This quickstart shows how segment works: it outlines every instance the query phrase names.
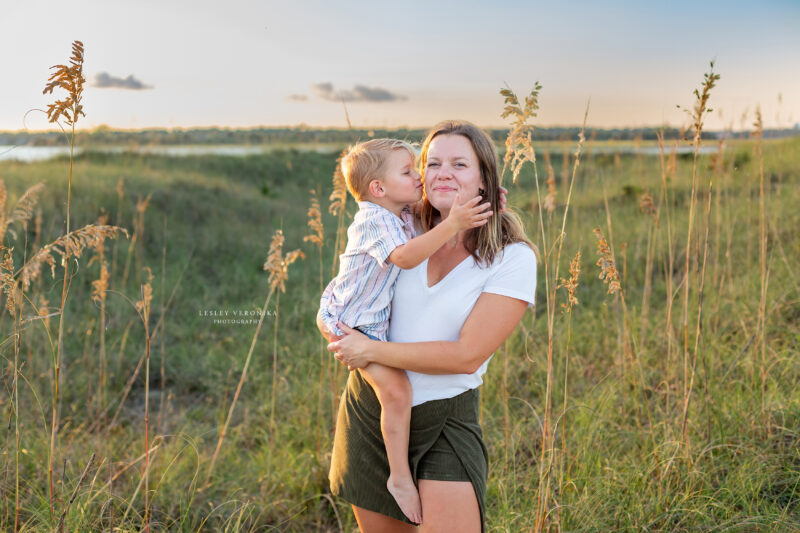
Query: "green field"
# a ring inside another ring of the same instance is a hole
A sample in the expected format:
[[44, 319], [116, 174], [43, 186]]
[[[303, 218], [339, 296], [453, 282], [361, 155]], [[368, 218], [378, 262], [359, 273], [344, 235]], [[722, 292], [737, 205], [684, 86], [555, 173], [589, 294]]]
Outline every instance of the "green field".
[[[101, 341], [101, 306], [90, 297], [101, 268], [91, 248], [72, 261], [65, 312], [51, 501], [48, 470], [59, 316], [35, 317], [59, 311], [64, 270], [57, 258], [52, 276], [48, 265], [27, 292], [19, 320], [2, 311], [3, 388], [0, 397], [4, 424], [0, 531], [12, 530], [16, 513], [22, 531], [50, 530], [64, 511], [66, 531], [140, 531], [145, 513], [145, 383], [149, 384], [148, 510], [153, 531], [353, 531], [355, 524], [346, 502], [330, 499], [327, 483], [335, 403], [346, 377], [326, 351], [313, 323], [321, 287], [332, 276], [338, 219], [327, 212], [336, 155], [288, 149], [257, 156], [167, 156], [88, 153], [76, 158], [71, 193], [71, 229], [94, 223], [103, 212], [131, 235], [104, 242], [110, 277], [104, 312], [105, 334]], [[532, 165], [527, 165], [514, 185], [506, 177], [511, 206], [523, 216], [530, 237], [549, 258], [539, 266], [537, 305], [491, 362], [482, 392], [482, 420], [490, 455], [488, 521], [489, 531], [530, 531], [538, 521], [553, 531], [788, 531], [800, 529], [800, 319], [800, 139], [763, 142], [765, 269], [761, 267], [760, 159], [754, 142], [736, 141], [718, 155], [702, 155], [694, 166], [692, 155], [664, 156], [599, 153], [584, 145], [567, 214], [559, 274], [563, 279], [576, 252], [583, 254], [576, 305], [570, 315], [559, 311], [566, 294], [560, 288], [553, 303], [552, 366], [548, 391], [548, 285], [554, 289], [555, 253], [574, 160], [575, 143], [550, 144], [557, 209], [540, 217]], [[46, 184], [27, 227], [12, 223], [3, 243], [13, 249], [14, 273], [39, 249], [64, 234], [69, 160], [30, 163], [0, 162], [0, 176], [8, 190], [7, 213], [30, 185]], [[274, 293], [257, 339], [244, 384], [210, 479], [209, 467], [256, 329], [254, 324], [214, 323], [238, 312], [258, 312], [271, 290], [263, 266], [273, 233], [280, 228], [286, 237], [285, 251], [301, 248], [307, 257], [291, 265], [285, 293]], [[599, 275], [594, 229], [599, 227], [610, 242], [621, 278], [622, 294], [608, 295]], [[312, 187], [321, 199], [326, 239], [321, 249], [304, 240]], [[146, 267], [153, 271], [148, 378], [145, 360], [146, 330], [134, 306], [147, 279]], [[698, 175], [690, 246], [690, 286], [684, 330], [684, 279], [693, 167]], [[639, 210], [645, 191], [654, 199], [658, 219]], [[547, 164], [540, 156], [538, 168], [542, 199], [547, 192]], [[764, 328], [760, 327], [762, 285], [766, 286]], [[353, 215], [354, 203], [348, 198], [344, 223]]]

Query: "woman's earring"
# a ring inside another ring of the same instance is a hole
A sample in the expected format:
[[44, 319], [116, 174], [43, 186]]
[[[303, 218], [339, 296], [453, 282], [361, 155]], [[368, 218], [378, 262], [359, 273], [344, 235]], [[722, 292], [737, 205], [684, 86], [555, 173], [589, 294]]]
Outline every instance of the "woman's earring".
[[485, 190], [481, 188], [479, 188], [479, 195], [483, 197], [484, 195], [485, 197]]

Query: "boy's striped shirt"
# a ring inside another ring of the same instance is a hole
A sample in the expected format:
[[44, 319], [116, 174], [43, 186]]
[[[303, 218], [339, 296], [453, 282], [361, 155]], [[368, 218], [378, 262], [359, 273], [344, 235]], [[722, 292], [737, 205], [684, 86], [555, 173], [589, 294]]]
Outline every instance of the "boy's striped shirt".
[[347, 231], [348, 240], [345, 252], [340, 257], [340, 269], [338, 275], [329, 284], [322, 295], [320, 303], [320, 316], [328, 328], [337, 335], [343, 334], [336, 324], [340, 322], [386, 341], [395, 280], [401, 269], [386, 260], [393, 250], [415, 236], [412, 214], [404, 209], [402, 219], [377, 204], [361, 200], [358, 204], [359, 209]]

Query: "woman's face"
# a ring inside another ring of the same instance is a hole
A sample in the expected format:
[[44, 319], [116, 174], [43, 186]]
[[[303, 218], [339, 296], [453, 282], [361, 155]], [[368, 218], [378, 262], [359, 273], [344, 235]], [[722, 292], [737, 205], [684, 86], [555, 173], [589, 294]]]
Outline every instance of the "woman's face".
[[443, 214], [448, 213], [457, 193], [462, 203], [478, 195], [483, 185], [478, 158], [470, 142], [465, 136], [455, 134], [437, 136], [429, 143], [426, 165], [423, 177], [426, 195], [431, 205]]

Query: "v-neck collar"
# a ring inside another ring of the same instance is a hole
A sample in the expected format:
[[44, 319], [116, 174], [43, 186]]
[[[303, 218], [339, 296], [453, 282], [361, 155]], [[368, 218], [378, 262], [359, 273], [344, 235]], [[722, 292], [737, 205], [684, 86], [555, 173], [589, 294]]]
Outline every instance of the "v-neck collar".
[[433, 290], [437, 288], [441, 285], [450, 277], [453, 272], [457, 270], [469, 260], [472, 259], [472, 255], [470, 254], [461, 261], [442, 277], [439, 281], [432, 285], [428, 285], [428, 269], [429, 259], [426, 258], [423, 263], [424, 267], [420, 269], [423, 279], [424, 284], [427, 290]]

